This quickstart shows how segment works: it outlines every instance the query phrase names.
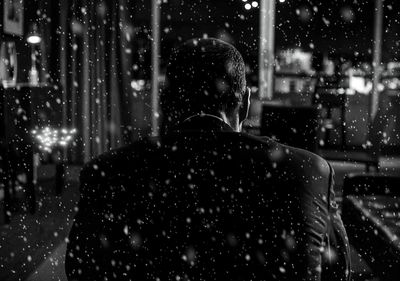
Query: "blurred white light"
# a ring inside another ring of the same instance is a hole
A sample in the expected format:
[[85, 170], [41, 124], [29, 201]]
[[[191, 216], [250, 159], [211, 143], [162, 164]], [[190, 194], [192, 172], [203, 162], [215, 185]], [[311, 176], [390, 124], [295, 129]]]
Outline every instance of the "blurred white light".
[[40, 150], [50, 153], [54, 147], [59, 146], [65, 147], [72, 141], [73, 137], [76, 133], [76, 129], [69, 129], [63, 128], [60, 130], [48, 127], [46, 127], [39, 130], [32, 130], [32, 134], [36, 140]]
[[286, 1], [284, 0], [279, 0], [280, 3], [284, 3]]
[[136, 91], [140, 91], [144, 90], [145, 86], [145, 80], [132, 80], [131, 83], [131, 87]]
[[247, 0], [242, 0], [243, 2], [247, 2]]
[[246, 5], [245, 3], [245, 8], [246, 10], [250, 10], [252, 6], [250, 5], [252, 4], [247, 3]]
[[350, 76], [349, 81], [349, 88], [355, 92], [353, 93], [357, 92], [363, 94], [369, 94], [372, 89], [372, 82], [366, 80], [365, 78], [361, 77]]
[[258, 2], [257, 1], [253, 1], [251, 5], [253, 5], [251, 6], [255, 8], [258, 7]]
[[31, 36], [27, 37], [27, 42], [31, 44], [37, 44], [41, 42], [41, 37], [35, 34], [33, 35], [29, 35]]

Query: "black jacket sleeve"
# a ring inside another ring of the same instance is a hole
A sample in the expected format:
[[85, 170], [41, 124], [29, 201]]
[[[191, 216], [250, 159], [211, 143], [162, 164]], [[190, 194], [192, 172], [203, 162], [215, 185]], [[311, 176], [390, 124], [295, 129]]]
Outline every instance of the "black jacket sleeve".
[[329, 165], [330, 170], [329, 183], [328, 213], [329, 211], [327, 234], [326, 232], [325, 249], [322, 258], [323, 265], [322, 278], [324, 280], [345, 280], [347, 281], [351, 280], [351, 272], [350, 247], [346, 232], [341, 218], [339, 209], [336, 201], [334, 189], [334, 169]]

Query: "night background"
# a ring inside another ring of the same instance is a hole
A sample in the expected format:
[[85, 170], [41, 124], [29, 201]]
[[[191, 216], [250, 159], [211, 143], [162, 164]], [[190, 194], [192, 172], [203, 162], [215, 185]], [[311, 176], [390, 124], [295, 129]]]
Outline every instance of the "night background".
[[[400, 211], [399, 207], [400, 167], [400, 0], [275, 0], [274, 49], [268, 49], [272, 73], [267, 70], [268, 63], [260, 68], [260, 58], [264, 50], [260, 50], [260, 10], [263, 4], [274, 0], [3, 0], [0, 4], [0, 180], [0, 280], [68, 280], [64, 266], [71, 228], [83, 197], [79, 175], [85, 164], [106, 152], [159, 136], [164, 115], [160, 108], [160, 95], [167, 90], [166, 70], [172, 50], [191, 38], [217, 38], [236, 47], [244, 58], [246, 81], [251, 93], [251, 104], [248, 118], [243, 124], [243, 133], [261, 137], [268, 137], [280, 143], [309, 151], [327, 160], [335, 174], [331, 181], [334, 200], [349, 236], [352, 280], [400, 280]], [[380, 62], [374, 66], [374, 37], [381, 30], [382, 46], [375, 49], [381, 56]], [[376, 23], [378, 16], [377, 3], [383, 4], [381, 29]], [[267, 95], [262, 86], [267, 73], [271, 74]], [[93, 174], [101, 178], [105, 176], [95, 166]], [[105, 198], [118, 197], [110, 191]], [[130, 166], [121, 164], [121, 172]], [[111, 203], [106, 208], [115, 208]]]

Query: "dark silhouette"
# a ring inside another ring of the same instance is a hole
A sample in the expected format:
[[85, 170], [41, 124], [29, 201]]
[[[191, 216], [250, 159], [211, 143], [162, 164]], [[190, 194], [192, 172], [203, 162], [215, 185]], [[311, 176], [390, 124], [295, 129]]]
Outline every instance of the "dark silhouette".
[[148, 138], [137, 142], [131, 146], [109, 152], [88, 163], [81, 172], [81, 196], [78, 213], [70, 233], [66, 259], [66, 270], [69, 280], [319, 280], [349, 280], [348, 242], [334, 199], [332, 170], [325, 160], [307, 151], [279, 144], [268, 138], [260, 138], [238, 132], [248, 113], [249, 93], [245, 84], [245, 71], [242, 57], [233, 46], [216, 39], [195, 39], [187, 42], [175, 51], [168, 66], [167, 74], [168, 90], [162, 95], [163, 135], [159, 138]]

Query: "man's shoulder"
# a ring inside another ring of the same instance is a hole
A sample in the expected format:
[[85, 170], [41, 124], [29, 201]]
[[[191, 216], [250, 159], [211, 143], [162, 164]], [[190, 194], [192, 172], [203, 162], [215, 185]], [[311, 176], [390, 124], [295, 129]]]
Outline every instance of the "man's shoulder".
[[150, 157], [148, 157], [157, 146], [157, 140], [155, 139], [147, 138], [136, 142], [129, 145], [114, 149], [113, 149], [98, 156], [87, 162], [82, 168], [80, 176], [84, 179], [95, 179], [107, 177], [123, 175], [126, 172], [133, 169], [139, 159], [143, 159], [139, 161], [144, 161]]
[[327, 161], [325, 159], [318, 155], [312, 152], [303, 149], [292, 147], [288, 147], [289, 150], [291, 155], [293, 155], [293, 162], [301, 163], [307, 171], [308, 170], [313, 169], [314, 171], [318, 171], [322, 173], [325, 173], [329, 171], [329, 165]]
[[311, 165], [324, 166], [324, 168], [327, 168], [327, 161], [320, 156], [312, 152], [299, 148], [291, 146], [286, 145], [278, 142], [268, 137], [260, 137], [248, 135], [245, 135], [246, 139], [250, 141], [256, 145], [258, 144], [264, 147], [268, 147], [269, 152], [277, 151], [284, 152], [279, 155], [284, 155], [286, 159], [295, 162], [305, 162]]
[[245, 148], [244, 150], [246, 153], [250, 151], [253, 153], [248, 153], [248, 157], [255, 157], [264, 162], [264, 159], [277, 164], [277, 168], [281, 167], [287, 169], [291, 169], [305, 175], [311, 174], [314, 175], [321, 175], [328, 176], [330, 172], [329, 165], [327, 161], [318, 155], [309, 151], [302, 149], [282, 144], [268, 137], [256, 136], [244, 133], [224, 133], [224, 141], [229, 140], [235, 140], [234, 143], [239, 144], [241, 148]]
[[323, 158], [316, 154], [306, 150], [282, 144], [270, 138], [266, 137], [253, 137], [254, 141], [258, 141], [263, 144], [268, 148], [268, 154], [274, 162], [275, 160], [278, 166], [285, 167], [285, 169], [289, 169], [305, 178], [315, 177], [319, 176], [325, 178], [329, 176], [330, 172], [330, 168], [328, 162]]

